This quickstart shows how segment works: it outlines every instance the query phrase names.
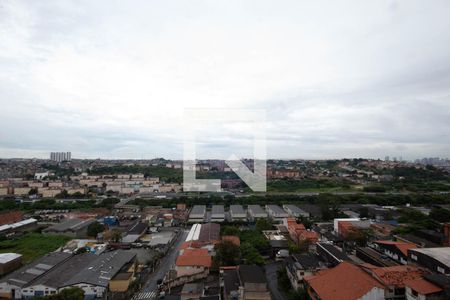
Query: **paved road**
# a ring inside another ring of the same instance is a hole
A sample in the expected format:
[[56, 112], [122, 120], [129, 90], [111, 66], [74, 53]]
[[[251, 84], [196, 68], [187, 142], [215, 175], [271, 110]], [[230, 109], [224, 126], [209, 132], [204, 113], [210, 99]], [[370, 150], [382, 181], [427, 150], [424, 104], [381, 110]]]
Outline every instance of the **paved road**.
[[284, 298], [278, 289], [278, 280], [277, 271], [282, 264], [282, 262], [274, 262], [265, 265], [266, 278], [268, 283], [268, 286], [271, 292], [273, 300], [284, 300]]
[[[181, 232], [174, 244], [167, 254], [162, 258], [158, 268], [151, 274], [150, 274], [148, 279], [142, 290], [143, 293], [151, 293], [157, 290], [157, 279], [163, 279], [166, 274], [170, 269], [175, 262], [178, 255], [178, 250], [183, 242], [184, 242], [188, 234], [188, 230], [179, 229], [183, 231]], [[151, 299], [150, 297], [146, 299]]]

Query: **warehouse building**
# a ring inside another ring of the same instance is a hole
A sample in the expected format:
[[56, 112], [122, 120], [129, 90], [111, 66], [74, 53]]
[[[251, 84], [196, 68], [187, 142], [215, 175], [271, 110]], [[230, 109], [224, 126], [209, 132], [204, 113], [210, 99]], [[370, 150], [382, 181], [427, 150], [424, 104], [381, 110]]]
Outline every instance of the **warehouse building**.
[[225, 215], [224, 206], [222, 205], [214, 205], [212, 206], [211, 217], [211, 221], [214, 222], [223, 222], [225, 219]]
[[15, 234], [13, 233], [20, 232], [34, 228], [37, 226], [37, 220], [33, 218], [29, 218], [15, 223], [9, 224], [4, 225], [0, 226], [0, 236]]
[[232, 221], [246, 221], [247, 217], [247, 214], [242, 205], [230, 205], [230, 216]]
[[248, 212], [249, 220], [253, 221], [259, 218], [267, 218], [267, 216], [268, 216], [266, 211], [264, 211], [260, 205], [249, 205], [248, 208]]
[[266, 205], [266, 210], [270, 218], [277, 221], [282, 221], [283, 219], [288, 217], [288, 213], [281, 208], [280, 206], [276, 205]]
[[52, 252], [38, 259], [32, 263], [23, 267], [4, 277], [0, 281], [0, 298], [11, 299], [22, 299], [22, 289], [31, 283], [39, 277], [42, 276], [69, 258], [71, 254], [63, 252]]
[[285, 204], [284, 206], [283, 204], [283, 209], [290, 215], [288, 216], [297, 218], [301, 217], [309, 217], [309, 213], [308, 213], [305, 211], [294, 205], [290, 204]]
[[43, 230], [43, 233], [50, 234], [60, 234], [78, 238], [87, 238], [87, 229], [89, 225], [94, 223], [97, 221], [94, 219], [71, 219], [61, 222], [63, 223], [56, 224], [50, 227]]
[[189, 215], [189, 222], [204, 222], [206, 215], [206, 206], [204, 205], [194, 205]]

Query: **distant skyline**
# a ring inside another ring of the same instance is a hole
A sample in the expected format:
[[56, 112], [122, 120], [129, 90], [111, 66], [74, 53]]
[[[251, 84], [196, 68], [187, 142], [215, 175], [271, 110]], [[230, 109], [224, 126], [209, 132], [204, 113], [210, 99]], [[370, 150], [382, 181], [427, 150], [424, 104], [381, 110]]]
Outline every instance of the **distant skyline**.
[[[264, 109], [267, 113], [267, 154], [269, 158], [300, 159], [401, 157], [406, 160], [427, 157], [450, 157], [450, 1], [399, 1], [195, 1], [50, 1], [0, 0], [0, 158], [48, 158], [51, 151], [71, 151], [74, 158], [134, 159], [162, 157], [173, 159], [182, 159], [182, 110], [195, 108], [236, 109]], [[199, 158], [227, 158], [232, 152], [241, 157], [251, 157], [251, 138], [240, 124], [225, 124], [221, 126], [203, 128], [199, 145]]]

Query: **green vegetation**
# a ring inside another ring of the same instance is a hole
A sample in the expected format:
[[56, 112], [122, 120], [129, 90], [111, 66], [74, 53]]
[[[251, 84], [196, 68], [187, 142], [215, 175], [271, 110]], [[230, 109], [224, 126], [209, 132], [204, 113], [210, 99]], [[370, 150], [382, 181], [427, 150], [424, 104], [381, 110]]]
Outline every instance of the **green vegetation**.
[[125, 165], [116, 165], [118, 166], [105, 167], [101, 167], [90, 170], [91, 175], [131, 174], [143, 174], [147, 177], [159, 177], [160, 181], [177, 183], [181, 183], [183, 178], [183, 171], [180, 169], [176, 169], [168, 168], [164, 166], [143, 166], [135, 165], [131, 166]]
[[98, 234], [104, 231], [104, 226], [98, 222], [93, 222], [95, 223], [90, 224], [87, 229], [87, 235], [91, 237], [96, 238]]
[[[268, 240], [265, 238], [261, 231], [257, 229], [253, 230], [245, 229], [247, 230], [241, 230], [234, 226], [224, 226], [221, 231], [221, 235], [235, 235], [239, 237], [241, 242], [240, 251], [240, 256], [236, 257], [241, 257], [246, 264], [254, 264], [263, 265], [265, 261], [264, 260], [263, 256], [268, 250], [270, 248]], [[232, 249], [222, 249], [224, 254], [229, 252], [236, 251], [233, 247], [229, 247]], [[260, 227], [266, 228], [270, 225], [269, 230], [272, 226], [268, 221], [268, 224], [264, 224], [260, 222]], [[235, 261], [228, 261], [232, 258], [220, 258], [220, 260], [228, 263], [232, 263]]]
[[303, 179], [299, 180], [289, 179], [284, 179], [282, 180], [278, 180], [268, 181], [267, 186], [267, 192], [304, 192], [313, 191], [322, 192], [343, 191], [347, 191], [351, 189], [350, 183], [341, 180], [321, 179], [318, 180], [314, 179]]
[[446, 222], [450, 222], [450, 210], [436, 207], [432, 209], [429, 215], [430, 218], [439, 222], [446, 223]]
[[273, 225], [271, 221], [270, 220], [265, 218], [261, 218], [256, 221], [255, 229], [257, 232], [261, 232], [266, 230], [270, 230], [273, 229]]
[[283, 293], [285, 299], [288, 300], [304, 300], [309, 299], [307, 295], [307, 292], [303, 289], [296, 290], [292, 287], [291, 283], [287, 274], [286, 268], [283, 266], [277, 270], [278, 285], [278, 289]]
[[440, 231], [442, 227], [438, 219], [443, 220], [448, 220], [448, 213], [443, 210], [445, 209], [434, 208], [430, 214], [431, 215], [426, 215], [421, 212], [414, 209], [409, 208], [405, 208], [400, 211], [401, 215], [397, 221], [403, 225], [398, 227], [394, 230], [394, 234], [405, 234], [413, 232], [422, 229], [427, 229], [436, 230]]
[[229, 241], [222, 241], [221, 243], [217, 244], [215, 248], [216, 254], [214, 258], [214, 262], [216, 266], [234, 266], [240, 263], [241, 254], [240, 247]]
[[22, 259], [24, 264], [26, 264], [48, 253], [53, 251], [66, 244], [71, 238], [66, 236], [60, 235], [45, 235], [37, 233], [28, 233], [24, 235], [15, 239], [10, 240], [6, 240], [0, 241], [0, 253], [5, 253], [9, 252], [18, 253], [23, 255]]

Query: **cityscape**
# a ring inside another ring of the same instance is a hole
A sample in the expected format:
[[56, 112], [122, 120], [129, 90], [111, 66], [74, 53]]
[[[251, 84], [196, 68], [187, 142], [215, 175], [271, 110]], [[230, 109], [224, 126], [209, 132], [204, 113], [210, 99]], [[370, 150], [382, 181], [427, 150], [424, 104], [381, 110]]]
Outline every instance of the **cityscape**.
[[54, 1], [0, 0], [0, 201], [0, 300], [450, 300], [450, 2], [435, 0], [332, 1], [180, 1]]

